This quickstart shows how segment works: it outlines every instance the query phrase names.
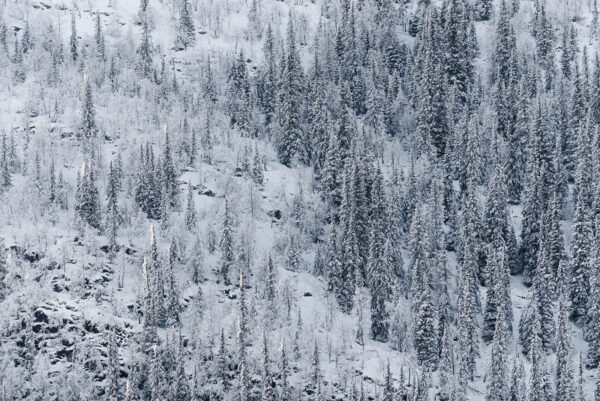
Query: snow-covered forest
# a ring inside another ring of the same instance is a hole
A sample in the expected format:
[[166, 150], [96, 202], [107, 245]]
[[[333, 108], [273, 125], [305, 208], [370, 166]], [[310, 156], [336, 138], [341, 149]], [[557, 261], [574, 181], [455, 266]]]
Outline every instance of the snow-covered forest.
[[600, 401], [600, 4], [591, 0], [0, 0], [0, 400], [273, 401]]

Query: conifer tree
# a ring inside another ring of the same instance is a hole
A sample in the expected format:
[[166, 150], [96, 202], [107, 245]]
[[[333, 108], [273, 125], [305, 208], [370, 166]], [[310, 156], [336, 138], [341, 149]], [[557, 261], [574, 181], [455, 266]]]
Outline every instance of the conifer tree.
[[166, 124], [164, 127], [164, 140], [162, 156], [162, 172], [161, 170], [162, 185], [164, 186], [171, 206], [176, 206], [178, 202], [177, 195], [178, 197], [178, 188], [176, 180], [177, 176], [171, 151], [170, 136]]
[[592, 254], [590, 260], [590, 274], [589, 279], [590, 283], [590, 291], [588, 299], [587, 318], [587, 323], [585, 332], [588, 343], [588, 353], [586, 359], [586, 366], [589, 368], [595, 368], [600, 366], [600, 250], [600, 215], [596, 215], [596, 231], [594, 237], [593, 245], [591, 250]]
[[579, 191], [579, 195], [576, 202], [573, 220], [573, 236], [571, 245], [570, 282], [570, 296], [572, 307], [571, 316], [574, 320], [586, 316], [588, 303], [589, 287], [590, 255], [590, 250], [592, 235], [592, 228], [589, 213], [589, 209], [584, 197], [584, 191]]
[[164, 399], [166, 395], [166, 380], [165, 376], [166, 374], [163, 367], [160, 355], [158, 351], [158, 346], [154, 344], [152, 351], [152, 359], [151, 363], [149, 380], [150, 390], [150, 401], [158, 401]]
[[513, 359], [513, 366], [511, 372], [510, 384], [507, 401], [522, 401], [524, 398], [524, 393], [523, 389], [524, 381], [525, 374], [524, 369], [522, 364], [516, 355]]
[[386, 364], [386, 368], [385, 373], [383, 390], [382, 401], [393, 401], [394, 397], [394, 393], [395, 393], [393, 385], [393, 378], [391, 373], [389, 359]]
[[14, 63], [13, 70], [13, 76], [16, 82], [22, 83], [26, 80], [26, 75], [23, 64], [23, 48], [19, 45], [18, 36], [15, 35], [14, 53], [12, 59], [13, 65]]
[[556, 401], [568, 401], [573, 400], [574, 380], [573, 363], [572, 359], [571, 330], [570, 324], [568, 320], [567, 303], [566, 297], [562, 289], [559, 297], [558, 314], [557, 346], [556, 355], [557, 359], [556, 368]]
[[381, 231], [375, 226], [371, 231], [371, 239], [368, 266], [369, 284], [371, 299], [371, 328], [370, 333], [372, 338], [377, 341], [383, 342], [387, 342], [389, 335], [388, 311], [386, 306], [386, 302], [389, 298], [390, 294], [390, 283], [392, 279], [391, 272], [388, 264], [384, 257], [384, 245]]
[[[142, 33], [139, 44], [137, 50], [137, 57], [136, 70], [142, 78], [150, 78], [152, 73], [152, 47], [149, 24], [147, 15], [144, 15], [142, 19]], [[149, 1], [147, 0], [140, 0], [143, 1]]]
[[179, 336], [177, 358], [175, 362], [175, 381], [173, 384], [174, 387], [172, 393], [173, 394], [171, 398], [175, 401], [191, 401], [191, 397], [189, 385], [188, 380], [185, 369], [185, 357], [183, 349], [183, 342], [180, 332]]
[[107, 193], [108, 201], [107, 210], [106, 229], [109, 245], [110, 252], [113, 254], [118, 251], [117, 238], [117, 232], [119, 224], [119, 214], [117, 202], [117, 182], [114, 178], [115, 173], [115, 169], [111, 160], [109, 164], [109, 184]]
[[163, 265], [159, 257], [154, 227], [152, 224], [151, 228], [150, 257], [150, 261], [148, 269], [149, 273], [150, 290], [152, 291], [151, 302], [152, 314], [155, 324], [160, 327], [164, 327], [167, 319], [165, 304], [165, 287], [163, 271]]
[[418, 46], [419, 52], [419, 64], [417, 109], [417, 132], [422, 146], [430, 147], [437, 156], [442, 156], [445, 151], [446, 143], [448, 139], [448, 130], [446, 118], [446, 107], [444, 99], [445, 95], [439, 45], [439, 33], [436, 29], [437, 14], [434, 8], [430, 8], [425, 16]]
[[77, 32], [76, 27], [76, 21], [74, 12], [71, 16], [71, 26], [70, 45], [70, 49], [71, 57], [74, 62], [76, 62], [79, 56], [79, 53], [78, 48], [79, 48]]
[[512, 331], [512, 305], [510, 293], [510, 280], [506, 252], [506, 248], [503, 243], [498, 249], [490, 249], [490, 253], [488, 257], [488, 262], [491, 267], [490, 274], [491, 278], [486, 295], [486, 303], [484, 313], [482, 336], [485, 341], [490, 341], [494, 337], [489, 334], [495, 332], [495, 328], [497, 324], [497, 317], [501, 309], [505, 320], [503, 323], [507, 328], [506, 334]]
[[531, 363], [527, 393], [527, 400], [532, 401], [539, 401], [551, 399], [551, 389], [547, 370], [545, 354], [542, 348], [541, 338], [537, 334], [541, 330], [539, 316], [538, 312], [533, 314], [532, 329], [533, 334], [530, 346], [529, 356]]
[[78, 172], [78, 185], [76, 197], [77, 197], [76, 211], [81, 219], [92, 227], [97, 229], [100, 228], [100, 217], [99, 196], [95, 178], [95, 174], [91, 161], [82, 167]]
[[449, 323], [445, 322], [442, 329], [439, 366], [440, 374], [440, 378], [441, 398], [448, 400], [454, 394], [455, 378], [455, 369], [454, 346], [453, 346], [451, 329]]
[[280, 97], [282, 101], [281, 108], [281, 131], [277, 146], [277, 151], [281, 163], [289, 167], [294, 159], [298, 159], [303, 160], [304, 156], [303, 139], [303, 134], [301, 124], [301, 117], [300, 113], [302, 105], [302, 69], [299, 56], [296, 47], [296, 41], [292, 15], [290, 15], [287, 32], [287, 46], [283, 71]]
[[291, 398], [291, 389], [289, 386], [288, 378], [290, 373], [289, 370], [287, 357], [285, 345], [282, 339], [279, 351], [280, 358], [279, 369], [280, 378], [279, 385], [279, 400], [285, 400]]
[[490, 365], [487, 374], [489, 378], [487, 382], [486, 397], [486, 401], [505, 401], [507, 398], [507, 384], [508, 384], [506, 368], [507, 357], [506, 336], [507, 331], [506, 322], [503, 308], [499, 308], [497, 315], [492, 347], [490, 353]]
[[230, 284], [229, 273], [233, 266], [235, 256], [234, 255], [233, 223], [228, 201], [226, 198], [225, 202], [222, 220], [222, 229], [219, 244], [221, 254], [220, 273], [226, 286]]
[[178, 325], [180, 321], [180, 316], [179, 293], [177, 286], [175, 274], [175, 251], [172, 243], [169, 245], [168, 252], [168, 267], [166, 283], [166, 307], [167, 323], [169, 327], [174, 327]]
[[105, 47], [104, 36], [102, 30], [102, 24], [99, 10], [96, 12], [95, 27], [95, 34], [96, 54], [99, 61], [105, 61], [106, 56], [105, 55]]
[[544, 350], [549, 350], [554, 342], [555, 332], [553, 297], [554, 292], [553, 283], [553, 273], [545, 251], [545, 236], [542, 236], [538, 260], [538, 265], [536, 268], [533, 285], [533, 295], [536, 301], [535, 304], [538, 309], [536, 314], [539, 318], [540, 330], [536, 332], [541, 339]]
[[267, 27], [263, 49], [265, 64], [262, 72], [263, 78], [261, 97], [262, 105], [265, 116], [265, 122], [268, 127], [275, 118], [277, 106], [277, 70], [273, 31], [270, 23]]
[[492, 1], [490, 0], [478, 0], [478, 3], [476, 4], [477, 8], [477, 14], [479, 19], [483, 21], [486, 21], [490, 19], [492, 12]]
[[[0, 164], [0, 185], [5, 189], [10, 188], [12, 184], [11, 163], [10, 150], [6, 135], [4, 133], [2, 136], [2, 144]], [[54, 166], [54, 160], [52, 157], [51, 162], [51, 177], [53, 176]], [[51, 184], [50, 188], [53, 188], [51, 179]], [[50, 202], [54, 201], [50, 198]]]
[[121, 386], [119, 385], [120, 373], [120, 366], [118, 356], [118, 347], [116, 343], [115, 333], [112, 331], [109, 336], [108, 341], [107, 364], [107, 370], [108, 374], [107, 381], [107, 389], [106, 393], [109, 401], [115, 401], [120, 399], [121, 391]]
[[[458, 332], [460, 352], [459, 361], [459, 385], [462, 392], [466, 387], [467, 381], [472, 380], [474, 376], [475, 359], [478, 354], [478, 347], [476, 338], [477, 322], [476, 317], [478, 306], [478, 289], [476, 281], [477, 267], [477, 257], [476, 234], [470, 217], [463, 217], [462, 231], [461, 235], [463, 244], [462, 261], [459, 266], [458, 289]], [[474, 211], [472, 189], [465, 196], [466, 201], [463, 207], [463, 214], [468, 215], [470, 210]]]
[[275, 387], [274, 382], [270, 368], [269, 350], [268, 348], [266, 335], [263, 329], [262, 338], [262, 388], [261, 401], [275, 401], [276, 399]]
[[188, 182], [188, 190], [186, 211], [185, 218], [185, 225], [188, 231], [193, 232], [196, 228], [197, 224], [197, 220], [195, 203], [193, 195], [193, 189], [191, 183], [192, 182]]
[[83, 97], [79, 127], [79, 134], [84, 140], [89, 140], [97, 136], [98, 130], [96, 123], [96, 115], [91, 86], [89, 82], [89, 77], [85, 74], [84, 80]]
[[181, 0], [179, 6], [179, 18], [176, 41], [176, 45], [186, 49], [194, 44], [195, 40], [195, 29], [192, 17], [191, 18], [189, 7], [189, 0]]
[[421, 365], [427, 368], [436, 368], [438, 357], [438, 340], [435, 330], [434, 307], [429, 280], [424, 261], [419, 261], [416, 265], [413, 274], [412, 284], [413, 290], [413, 307], [415, 311], [414, 332], [414, 337], [417, 359]]

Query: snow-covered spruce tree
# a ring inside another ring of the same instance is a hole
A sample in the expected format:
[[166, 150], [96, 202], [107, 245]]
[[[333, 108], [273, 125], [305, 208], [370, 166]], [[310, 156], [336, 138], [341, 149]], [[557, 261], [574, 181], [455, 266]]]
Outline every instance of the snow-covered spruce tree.
[[191, 182], [188, 182], [188, 189], [186, 210], [185, 217], [185, 226], [188, 231], [192, 232], [196, 229], [197, 225], [197, 216], [194, 198], [194, 194]]
[[165, 369], [162, 362], [161, 353], [157, 345], [154, 345], [152, 351], [152, 357], [149, 376], [150, 398], [151, 401], [158, 401], [164, 399], [167, 395], [167, 379]]
[[448, 78], [449, 84], [455, 86], [457, 90], [460, 103], [464, 103], [471, 84], [473, 79], [472, 52], [468, 50], [469, 44], [468, 36], [469, 24], [469, 11], [465, 2], [458, 0], [454, 0], [448, 4], [446, 8], [441, 10], [445, 23], [443, 29], [443, 39], [446, 48], [445, 59], [445, 73]]
[[571, 313], [571, 318], [576, 319], [585, 317], [587, 313], [589, 288], [590, 257], [592, 236], [592, 225], [590, 219], [589, 207], [584, 197], [584, 191], [579, 191], [579, 195], [576, 201], [572, 227], [573, 235], [571, 245], [570, 282], [570, 296], [572, 308]]
[[134, 198], [138, 207], [150, 218], [158, 220], [161, 216], [160, 207], [162, 196], [159, 173], [160, 171], [155, 164], [155, 159], [153, 150], [149, 143], [146, 143], [146, 147], [140, 144], [140, 157], [137, 166], [137, 170], [135, 174], [134, 191]]
[[525, 83], [525, 78], [521, 78], [516, 96], [518, 97], [516, 107], [516, 113], [514, 125], [510, 131], [507, 140], [507, 154], [505, 167], [506, 185], [509, 204], [518, 204], [521, 200], [521, 195], [523, 188], [523, 175], [524, 155], [523, 144], [528, 135], [529, 127], [529, 109], [526, 84]]
[[[153, 58], [150, 29], [147, 15], [145, 12], [142, 21], [142, 33], [137, 50], [137, 55], [136, 70], [142, 78], [151, 78], [153, 67], [152, 56]], [[144, 2], [149, 0], [140, 0]]]
[[[485, 21], [489, 20], [492, 14], [492, 10], [493, 8], [492, 3], [494, 3], [490, 0], [478, 0], [475, 6], [477, 13], [477, 18], [482, 21]], [[504, 6], [504, 1], [502, 3]]]
[[329, 146], [330, 137], [334, 131], [331, 114], [327, 103], [325, 87], [326, 81], [320, 59], [316, 51], [312, 74], [310, 79], [311, 89], [309, 97], [311, 101], [308, 106], [309, 124], [307, 135], [310, 137], [310, 158], [314, 167], [316, 178], [323, 185], [327, 157], [329, 150]]
[[276, 389], [273, 376], [270, 367], [270, 362], [269, 351], [267, 342], [267, 338], [264, 329], [262, 335], [262, 386], [261, 401], [276, 401]]
[[548, 69], [553, 60], [552, 61], [553, 55], [552, 51], [554, 38], [553, 29], [550, 20], [547, 15], [545, 2], [540, 2], [540, 9], [537, 18], [535, 30], [536, 48], [536, 56], [540, 64], [543, 68]]
[[289, 378], [288, 380], [290, 374], [288, 362], [285, 345], [282, 339], [279, 350], [279, 375], [280, 379], [278, 383], [278, 390], [279, 399], [289, 399], [291, 396], [291, 392], [292, 390], [289, 383]]
[[568, 319], [567, 302], [566, 296], [562, 290], [559, 297], [558, 312], [557, 346], [556, 355], [557, 359], [556, 366], [556, 401], [568, 401], [573, 400], [574, 381], [573, 360], [571, 338], [571, 327]]
[[441, 64], [441, 55], [439, 35], [436, 22], [438, 16], [433, 6], [426, 13], [418, 44], [418, 69], [417, 126], [417, 131], [423, 152], [429, 147], [433, 153], [439, 156], [444, 155], [448, 134], [448, 129], [446, 119], [446, 112], [443, 70]]
[[496, 27], [496, 41], [493, 61], [494, 73], [497, 71], [500, 82], [504, 83], [504, 87], [508, 87], [510, 76], [510, 61], [511, 55], [516, 49], [516, 39], [514, 30], [510, 21], [510, 11], [504, 0], [500, 4], [500, 9], [498, 13], [498, 19]]
[[526, 285], [532, 285], [539, 251], [541, 223], [543, 211], [546, 210], [551, 186], [549, 182], [549, 164], [547, 158], [550, 154], [543, 141], [543, 120], [544, 116], [540, 105], [538, 103], [536, 119], [529, 143], [526, 176], [525, 193], [523, 207], [523, 227], [521, 236], [522, 240], [519, 252], [523, 269], [523, 280]]
[[495, 332], [499, 310], [502, 310], [504, 320], [503, 324], [508, 328], [505, 334], [512, 332], [512, 304], [510, 292], [510, 282], [509, 271], [506, 252], [506, 246], [500, 242], [499, 248], [495, 249], [490, 248], [490, 252], [488, 256], [488, 262], [491, 268], [490, 272], [491, 278], [486, 295], [486, 303], [483, 314], [484, 318], [483, 321], [482, 338], [486, 341], [492, 341]]
[[150, 254], [150, 261], [148, 265], [148, 270], [150, 285], [150, 289], [153, 293], [151, 299], [152, 314], [156, 325], [160, 327], [165, 327], [167, 318], [165, 304], [165, 290], [164, 271], [163, 264], [159, 256], [154, 226], [152, 224], [151, 229]]
[[296, 46], [294, 23], [292, 15], [290, 13], [288, 25], [285, 58], [285, 63], [283, 67], [282, 80], [280, 88], [281, 110], [281, 130], [277, 144], [277, 152], [281, 163], [289, 167], [295, 159], [303, 160], [304, 154], [302, 123], [301, 119], [302, 97], [302, 85], [303, 73], [299, 55]]
[[102, 62], [106, 60], [104, 35], [102, 29], [102, 23], [100, 13], [99, 11], [96, 12], [95, 27], [94, 25], [95, 36], [96, 56], [98, 60]]
[[476, 277], [478, 266], [478, 249], [476, 245], [478, 241], [473, 225], [473, 220], [466, 215], [477, 212], [473, 203], [474, 199], [472, 185], [470, 190], [465, 196], [465, 202], [463, 206], [463, 221], [461, 233], [462, 248], [462, 261], [458, 266], [458, 315], [459, 361], [458, 378], [461, 391], [465, 389], [468, 381], [473, 380], [476, 357], [479, 354], [477, 336], [478, 286]]
[[101, 221], [99, 199], [99, 194], [96, 182], [95, 174], [92, 163], [88, 162], [87, 164], [84, 164], [82, 168], [78, 170], [78, 183], [76, 197], [76, 204], [75, 208], [81, 220], [96, 229], [100, 229]]
[[219, 247], [221, 251], [220, 274], [225, 284], [229, 286], [230, 280], [229, 275], [235, 261], [234, 248], [234, 228], [229, 203], [229, 202], [226, 198], [223, 211], [221, 236], [219, 242]]
[[[483, 236], [489, 250], [498, 249], [505, 245], [507, 246], [505, 258], [508, 265], [513, 269], [513, 266], [517, 264], [517, 258], [516, 239], [510, 225], [508, 218], [508, 211], [507, 198], [504, 169], [499, 155], [495, 155], [496, 163], [491, 177], [488, 183], [488, 187], [484, 215], [484, 225]], [[484, 274], [486, 284], [493, 276], [493, 272], [487, 265]], [[499, 139], [495, 135], [496, 141]]]
[[370, 249], [367, 269], [369, 278], [368, 282], [369, 286], [371, 299], [370, 303], [371, 311], [371, 324], [370, 335], [372, 339], [382, 342], [387, 342], [389, 335], [389, 331], [388, 312], [386, 302], [390, 296], [390, 284], [393, 278], [389, 263], [384, 257], [384, 240], [383, 233], [375, 226], [371, 231]]
[[70, 52], [73, 62], [76, 62], [79, 56], [79, 52], [78, 48], [79, 48], [77, 32], [76, 25], [75, 13], [72, 13], [71, 18], [71, 24], [70, 47]]
[[507, 401], [520, 401], [524, 400], [525, 395], [524, 386], [524, 382], [525, 372], [522, 364], [519, 358], [515, 355], [513, 359], [513, 365], [511, 371], [510, 384], [507, 397]]
[[450, 326], [448, 323], [444, 323], [444, 326], [442, 330], [439, 365], [438, 366], [440, 373], [440, 387], [441, 389], [440, 398], [444, 400], [449, 400], [454, 395], [456, 383], [454, 346], [452, 340], [452, 334]]
[[168, 250], [167, 259], [168, 257], [168, 268], [165, 286], [165, 296], [166, 309], [167, 325], [170, 327], [177, 327], [180, 323], [180, 315], [179, 294], [175, 273], [175, 250], [173, 244], [170, 244]]
[[585, 98], [589, 100], [589, 107], [592, 119], [592, 121], [597, 125], [600, 121], [600, 101], [594, 97], [600, 93], [600, 69], [597, 67], [600, 66], [600, 59], [597, 51], [594, 56], [594, 70], [591, 76], [591, 84], [589, 89], [586, 85], [582, 88], [584, 91], [589, 90], [589, 97]]
[[188, 377], [185, 370], [185, 363], [186, 357], [184, 351], [183, 341], [180, 332], [179, 336], [174, 372], [175, 379], [171, 389], [171, 399], [175, 401], [191, 401], [191, 393], [189, 385]]
[[0, 301], [5, 300], [10, 290], [10, 289], [7, 283], [7, 277], [9, 265], [8, 266], [7, 254], [4, 247], [4, 239], [0, 237]]
[[162, 186], [164, 186], [168, 197], [168, 200], [171, 206], [178, 206], [178, 194], [179, 190], [177, 182], [177, 176], [178, 176], [172, 154], [170, 141], [170, 137], [166, 124], [164, 127], [164, 139], [161, 164], [161, 172]]
[[118, 251], [117, 235], [120, 219], [118, 207], [118, 182], [115, 178], [115, 170], [112, 160], [109, 163], [109, 176], [107, 194], [108, 203], [107, 206], [105, 229], [107, 236], [109, 249], [112, 255]]
[[263, 111], [265, 115], [265, 124], [269, 127], [276, 117], [277, 103], [277, 89], [278, 85], [277, 68], [275, 47], [273, 31], [270, 23], [266, 30], [263, 48], [264, 58], [265, 61], [262, 70], [262, 86], [259, 94]]
[[547, 238], [545, 240], [547, 263], [550, 263], [550, 272], [555, 275], [558, 274], [560, 262], [565, 258], [563, 234], [561, 224], [562, 212], [558, 198], [560, 197], [555, 193], [550, 201], [548, 213], [546, 215], [546, 226], [545, 230]]
[[586, 366], [589, 368], [597, 368], [600, 364], [600, 249], [600, 215], [596, 215], [596, 230], [592, 247], [592, 254], [590, 260], [590, 277], [589, 279], [590, 289], [588, 300], [586, 330], [585, 329], [586, 338], [588, 341], [588, 353], [586, 359]]
[[[476, 186], [470, 181], [468, 181], [466, 191], [463, 195], [461, 218], [460, 237], [460, 246], [458, 252], [458, 262], [463, 264], [468, 254], [472, 259], [467, 262], [472, 264], [469, 268], [474, 275], [474, 281], [470, 283], [473, 289], [473, 293], [477, 293], [477, 283], [484, 282], [483, 265], [484, 247], [482, 243], [482, 227], [479, 202], [476, 195]], [[479, 309], [479, 302], [477, 306]]]
[[486, 401], [503, 401], [507, 400], [507, 390], [508, 386], [507, 369], [507, 351], [506, 336], [507, 330], [506, 321], [503, 308], [498, 308], [494, 335], [490, 355], [490, 362], [487, 374], [488, 380], [486, 390]]
[[393, 401], [395, 392], [394, 390], [392, 372], [391, 374], [389, 359], [386, 364], [384, 380], [382, 399], [382, 401]]
[[[429, 257], [427, 246], [427, 233], [425, 229], [421, 211], [421, 207], [416, 207], [412, 216], [412, 221], [410, 226], [409, 241], [408, 245], [409, 255], [408, 278], [410, 278], [408, 285], [412, 287], [412, 279], [415, 275], [415, 271], [419, 268], [418, 265], [422, 264], [426, 264]], [[426, 267], [423, 267], [427, 275], [428, 273]]]
[[434, 305], [429, 280], [429, 276], [426, 267], [425, 261], [419, 260], [415, 266], [413, 272], [412, 286], [414, 318], [414, 340], [418, 363], [426, 368], [435, 369], [438, 359], [438, 343], [437, 334], [435, 330], [435, 316]]
[[176, 46], [186, 49], [191, 46], [195, 43], [195, 29], [193, 20], [190, 14], [190, 7], [189, 0], [181, 0], [179, 6], [179, 17], [177, 29], [177, 33], [175, 42]]
[[[11, 188], [12, 184], [11, 161], [9, 144], [7, 140], [6, 134], [2, 134], [2, 145], [0, 163], [0, 184], [4, 189]], [[54, 169], [53, 170], [54, 160], [52, 157], [51, 162], [51, 177], [52, 177]], [[49, 187], [52, 188], [52, 185]], [[52, 200], [49, 201], [52, 202]]]
[[553, 347], [555, 336], [554, 301], [554, 296], [555, 292], [553, 286], [553, 280], [554, 274], [546, 252], [546, 237], [542, 234], [540, 249], [538, 259], [538, 265], [536, 268], [533, 286], [533, 295], [536, 299], [536, 306], [538, 307], [539, 315], [540, 331], [536, 332], [541, 339], [544, 350], [549, 350]]
[[96, 113], [94, 105], [92, 91], [87, 73], [84, 77], [83, 96], [82, 100], [81, 113], [78, 131], [79, 136], [88, 141], [96, 137], [98, 132], [98, 129], [96, 123]]
[[[551, 384], [548, 376], [546, 363], [546, 357], [542, 347], [541, 338], [537, 335], [533, 335], [530, 347], [529, 358], [531, 363], [530, 368], [529, 379], [527, 391], [527, 401], [545, 401], [552, 398]], [[541, 330], [539, 318], [539, 314], [535, 312], [532, 323], [532, 332], [537, 333]]]
[[107, 367], [107, 389], [106, 393], [108, 401], [116, 401], [120, 399], [122, 392], [120, 383], [120, 366], [117, 341], [114, 330], [110, 332], [108, 338]]
[[226, 92], [227, 98], [226, 108], [229, 115], [230, 124], [233, 128], [235, 126], [242, 127], [246, 122], [244, 112], [245, 103], [244, 102], [248, 97], [248, 93], [250, 90], [250, 86], [246, 64], [246, 59], [242, 50], [240, 51], [237, 57], [234, 59], [230, 69], [227, 81], [227, 88]]
[[563, 143], [564, 166], [568, 174], [569, 179], [575, 178], [575, 171], [577, 166], [578, 150], [578, 138], [580, 134], [580, 130], [585, 128], [586, 107], [581, 80], [578, 67], [576, 68], [573, 83], [573, 88], [569, 102], [568, 119], [568, 127]]

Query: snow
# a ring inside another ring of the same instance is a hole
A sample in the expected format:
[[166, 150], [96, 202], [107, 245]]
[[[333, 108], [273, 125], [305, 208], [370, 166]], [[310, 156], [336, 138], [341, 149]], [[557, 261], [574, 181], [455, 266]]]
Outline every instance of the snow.
[[[395, 379], [416, 365], [414, 354], [394, 351], [388, 345], [367, 339], [363, 348], [354, 342], [355, 317], [338, 313], [327, 296], [325, 280], [310, 273], [315, 252], [315, 244], [303, 243], [303, 266], [299, 272], [285, 270], [282, 253], [286, 224], [267, 215], [274, 210], [288, 211], [293, 199], [300, 189], [307, 204], [316, 203], [319, 196], [311, 192], [312, 172], [308, 167], [287, 168], [278, 163], [271, 147], [264, 142], [241, 138], [237, 132], [224, 132], [227, 122], [216, 116], [214, 162], [181, 172], [179, 179], [180, 201], [185, 204], [187, 183], [214, 191], [214, 197], [195, 192], [194, 199], [199, 221], [199, 234], [205, 246], [211, 231], [218, 234], [224, 199], [230, 200], [237, 219], [236, 231], [251, 233], [253, 277], [249, 279], [250, 292], [261, 289], [258, 271], [268, 253], [274, 254], [280, 283], [288, 282], [294, 292], [294, 310], [289, 320], [270, 328], [269, 341], [274, 345], [283, 340], [290, 345], [295, 332], [296, 310], [300, 309], [305, 323], [301, 343], [304, 355], [309, 355], [316, 338], [320, 346], [324, 376], [332, 381], [342, 371], [359, 370], [374, 383], [381, 385], [388, 360]], [[141, 329], [138, 311], [142, 291], [142, 258], [149, 253], [150, 222], [136, 216], [128, 182], [119, 202], [133, 226], [120, 231], [119, 242], [136, 253], [121, 253], [113, 264], [99, 248], [107, 243], [106, 237], [87, 230], [82, 236], [74, 222], [74, 210], [61, 211], [56, 224], [37, 211], [41, 200], [30, 177], [14, 173], [9, 201], [0, 201], [0, 233], [7, 247], [16, 246], [41, 255], [41, 260], [31, 264], [19, 259], [10, 264], [9, 275], [22, 287], [10, 295], [0, 310], [1, 332], [19, 331], [14, 316], [26, 317], [33, 308], [48, 308], [49, 326], [58, 327], [61, 333], [73, 331], [73, 341], [77, 341], [78, 333], [87, 333], [86, 345], [101, 341], [101, 335], [85, 330], [86, 323], [99, 327], [118, 326], [123, 332], [123, 346], [130, 346], [135, 333]], [[28, 150], [18, 149], [26, 156], [37, 150], [45, 167], [52, 156], [70, 187], [66, 189], [72, 204], [77, 170], [86, 160], [75, 137], [61, 139], [62, 134], [76, 131], [83, 74], [65, 74], [59, 88], [46, 87], [40, 76], [30, 72], [25, 86], [12, 86], [9, 67], [0, 72], [0, 125], [22, 145], [28, 124], [35, 129]], [[168, 67], [175, 66], [177, 79], [183, 82], [198, 80], [206, 58], [210, 54], [218, 81], [222, 84], [230, 61], [241, 48], [250, 60], [249, 70], [262, 63], [262, 44], [246, 31], [249, 2], [234, 0], [198, 0], [194, 16], [198, 35], [195, 47], [184, 52], [174, 51], [174, 1], [150, 1], [153, 46], [166, 54]], [[95, 14], [100, 11], [108, 53], [121, 55], [123, 64], [132, 62], [141, 28], [135, 24], [138, 1], [49, 0], [5, 3], [0, 8], [5, 24], [22, 29], [26, 20], [37, 22], [32, 28], [38, 36], [50, 24], [60, 31], [67, 59], [71, 16], [75, 12], [79, 37], [92, 52]], [[140, 145], [148, 141], [159, 151], [163, 144], [161, 125], [166, 123], [176, 139], [181, 130], [183, 111], [178, 103], [167, 113], [159, 113], [150, 103], [151, 91], [142, 84], [140, 97], [109, 93], [105, 86], [93, 88], [101, 133], [112, 138], [100, 148], [102, 168], [120, 151], [127, 170], [134, 171]], [[207, 347], [222, 326], [231, 337], [238, 313], [236, 300], [231, 298], [222, 285], [215, 285], [219, 254], [204, 252], [202, 289], [207, 317], [199, 328], [184, 324], [182, 334], [203, 333], [201, 342]], [[321, 13], [322, 1], [288, 3], [271, 0], [261, 1], [262, 18], [284, 35], [290, 8], [296, 20], [306, 22], [305, 42], [301, 49], [305, 71], [311, 66], [310, 51]], [[245, 178], [232, 175], [245, 143], [255, 145], [268, 157], [264, 188], [258, 188]], [[557, 0], [549, 0], [547, 9], [560, 20], [580, 14], [585, 18], [575, 21], [579, 37], [588, 37], [590, 14], [587, 3], [571, 1], [572, 8]], [[494, 50], [495, 20], [476, 23], [481, 54], [476, 65], [482, 77], [489, 76], [488, 66]], [[514, 317], [512, 349], [517, 353], [518, 323], [531, 291], [522, 284], [520, 276], [510, 278]], [[533, 1], [521, 0], [521, 10], [512, 22], [519, 33], [519, 48], [535, 47], [527, 28], [533, 12]], [[483, 400], [490, 348], [481, 342], [477, 379], [470, 387], [469, 400]], [[406, 172], [411, 158], [399, 143], [388, 143], [385, 148], [385, 175], [392, 157]], [[175, 231], [182, 226], [183, 212], [176, 212], [166, 232], [157, 229], [160, 254], [164, 255]], [[182, 299], [188, 300], [198, 292], [183, 265], [178, 273]], [[52, 365], [55, 350], [61, 347], [50, 335], [40, 349]], [[510, 208], [510, 219], [518, 236], [521, 231], [521, 206]], [[575, 352], [586, 353], [586, 344], [578, 328], [572, 330]], [[456, 255], [449, 252], [450, 288], [455, 293]], [[57, 122], [51, 122], [47, 114], [57, 98], [63, 113]], [[257, 317], [253, 330], [253, 352], [260, 352], [258, 337], [262, 324]], [[591, 394], [597, 373], [585, 371], [585, 393]], [[58, 372], [71, 366], [69, 360], [59, 360], [52, 370]], [[71, 291], [52, 291], [55, 282], [71, 287]], [[204, 117], [196, 116], [193, 127], [199, 134]], [[302, 369], [293, 376], [297, 383], [310, 373]], [[588, 42], [588, 54], [594, 54], [598, 41]], [[569, 244], [570, 224], [565, 222], [563, 228]], [[102, 74], [94, 71], [91, 77], [101, 84]], [[100, 175], [99, 186], [105, 188], [106, 175]], [[219, 27], [214, 26], [214, 13], [219, 13]], [[122, 363], [131, 356], [123, 350]], [[47, 65], [49, 60], [39, 59], [39, 65]], [[264, 315], [257, 304], [256, 316]], [[181, 238], [191, 248], [190, 238]], [[53, 261], [58, 263], [53, 269], [47, 268]], [[402, 40], [413, 40], [403, 33]], [[130, 78], [125, 71], [121, 79]], [[549, 366], [556, 364], [550, 357]]]

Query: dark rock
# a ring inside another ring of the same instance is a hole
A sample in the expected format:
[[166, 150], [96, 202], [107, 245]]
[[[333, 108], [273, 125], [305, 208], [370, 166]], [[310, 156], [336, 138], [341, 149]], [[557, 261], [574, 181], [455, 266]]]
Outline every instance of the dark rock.
[[304, 297], [312, 297], [312, 293], [308, 291], [307, 290], [304, 294]]
[[36, 252], [28, 252], [24, 254], [23, 258], [29, 262], [32, 263], [39, 261], [41, 258], [41, 256]]
[[99, 331], [96, 325], [92, 322], [88, 320], [87, 319], [84, 323], [84, 330], [85, 330], [90, 333], [99, 333]]
[[282, 212], [279, 210], [278, 209], [270, 211], [266, 214], [268, 214], [268, 216], [277, 220], [280, 220], [282, 216]]
[[37, 309], [34, 313], [34, 317], [36, 322], [41, 322], [48, 323], [49, 321], [47, 314], [42, 310], [41, 309]]

